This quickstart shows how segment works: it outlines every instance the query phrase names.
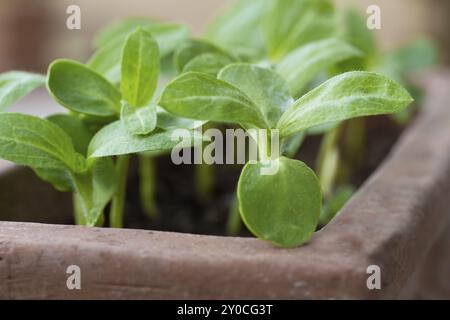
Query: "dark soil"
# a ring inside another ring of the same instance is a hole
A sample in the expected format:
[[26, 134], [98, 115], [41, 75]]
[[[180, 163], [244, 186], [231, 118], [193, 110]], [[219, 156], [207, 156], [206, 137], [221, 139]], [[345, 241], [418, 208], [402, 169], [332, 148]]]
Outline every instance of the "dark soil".
[[[156, 199], [160, 217], [154, 221], [149, 220], [139, 205], [139, 179], [137, 171], [132, 169], [130, 173], [125, 218], [125, 227], [130, 228], [145, 229], [215, 235], [226, 235], [225, 229], [228, 212], [234, 196], [241, 167], [236, 165], [214, 165], [216, 184], [212, 193], [212, 197], [208, 203], [200, 203], [196, 198], [194, 183], [194, 165], [174, 165], [170, 160], [170, 155], [157, 158], [157, 186]], [[360, 186], [365, 180], [380, 164], [395, 143], [403, 129], [387, 117], [372, 117], [367, 122], [367, 142], [363, 165], [355, 165], [350, 175], [350, 181], [356, 187]], [[321, 138], [320, 136], [311, 136], [306, 140], [297, 157], [313, 168]], [[241, 235], [246, 236], [250, 233], [243, 226]], [[136, 160], [132, 166], [136, 167]]]

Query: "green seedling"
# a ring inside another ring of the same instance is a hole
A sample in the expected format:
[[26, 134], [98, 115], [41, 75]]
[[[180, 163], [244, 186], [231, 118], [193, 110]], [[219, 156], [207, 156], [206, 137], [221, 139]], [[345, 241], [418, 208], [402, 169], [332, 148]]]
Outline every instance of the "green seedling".
[[[421, 102], [421, 92], [409, 82], [409, 76], [415, 72], [421, 71], [430, 67], [437, 62], [437, 53], [433, 44], [425, 39], [419, 39], [391, 52], [384, 53], [378, 48], [374, 32], [368, 29], [366, 23], [366, 18], [356, 10], [348, 9], [341, 18], [339, 37], [358, 50], [361, 54], [339, 62], [330, 68], [330, 74], [337, 74], [351, 70], [363, 70], [380, 73], [398, 82], [408, 89], [416, 102]], [[365, 119], [354, 119], [345, 123], [336, 124], [318, 131], [325, 134], [316, 166], [322, 184], [326, 203], [344, 203], [340, 201], [333, 201], [336, 197], [343, 199], [339, 194], [340, 187], [335, 185], [349, 184], [349, 174], [360, 166], [364, 157], [366, 145]], [[414, 108], [408, 108], [389, 116], [401, 125], [405, 124], [412, 116]], [[330, 209], [323, 213], [323, 221], [329, 221]], [[338, 206], [329, 204], [327, 208], [338, 208]]]
[[[362, 52], [341, 39], [337, 38], [337, 16], [332, 2], [327, 0], [321, 1], [300, 0], [296, 1], [286, 0], [241, 0], [221, 15], [214, 19], [208, 28], [207, 38], [221, 47], [237, 54], [240, 60], [251, 62], [263, 66], [272, 66], [284, 77], [290, 88], [290, 92], [293, 97], [298, 97], [305, 93], [306, 87], [321, 73], [341, 62], [353, 58], [361, 56]], [[283, 154], [293, 157], [297, 153], [305, 137], [306, 132], [300, 132], [284, 141], [282, 148]], [[229, 217], [228, 228], [230, 235], [239, 232], [239, 217], [236, 213], [237, 201], [235, 205], [231, 207]], [[199, 69], [191, 71], [203, 71]]]
[[[190, 121], [177, 119], [160, 110], [151, 102], [154, 97], [158, 79], [159, 67], [159, 47], [157, 41], [148, 33], [140, 28], [127, 36], [123, 46], [120, 61], [120, 89], [89, 66], [71, 60], [57, 60], [50, 65], [47, 77], [22, 72], [8, 73], [0, 75], [1, 82], [0, 93], [2, 110], [34, 89], [46, 83], [50, 95], [61, 105], [70, 110], [70, 115], [55, 115], [45, 119], [14, 113], [0, 113], [0, 157], [18, 164], [31, 167], [39, 177], [50, 183], [58, 190], [73, 193], [75, 219], [77, 223], [90, 226], [98, 225], [102, 222], [105, 207], [112, 201], [109, 219], [111, 226], [119, 227], [123, 226], [123, 211], [129, 154], [170, 150], [180, 143], [172, 139], [175, 124], [191, 123]], [[183, 142], [186, 147], [202, 142], [202, 136], [193, 134], [192, 141]], [[157, 120], [158, 112], [162, 115], [160, 124]], [[113, 157], [117, 158], [114, 165]]]
[[[176, 116], [201, 120], [239, 124], [246, 129], [255, 128], [269, 130], [268, 136], [273, 137], [276, 129], [281, 141], [306, 130], [326, 123], [335, 122], [357, 117], [398, 112], [411, 103], [412, 99], [406, 90], [395, 82], [381, 75], [365, 72], [350, 72], [334, 77], [297, 100], [293, 99], [286, 81], [275, 71], [249, 64], [237, 63], [228, 66], [221, 70], [217, 77], [202, 73], [190, 72], [183, 74], [167, 85], [160, 98], [159, 105]], [[300, 161], [281, 156], [275, 158], [268, 154], [268, 159], [278, 167], [277, 173], [272, 175], [264, 175], [260, 173], [264, 164], [261, 160], [257, 163], [248, 163], [242, 171], [237, 192], [241, 216], [248, 229], [259, 238], [267, 240], [276, 245], [287, 247], [297, 246], [309, 240], [317, 227], [321, 206], [321, 189], [317, 178], [313, 171]], [[265, 150], [263, 146], [259, 144], [260, 150]]]
[[[189, 34], [189, 30], [184, 26], [171, 23], [157, 23], [149, 19], [126, 19], [115, 23], [102, 30], [96, 37], [94, 44], [98, 50], [91, 58], [88, 63], [91, 67], [101, 73], [115, 83], [120, 83], [122, 48], [128, 35], [138, 27], [147, 33], [151, 33], [158, 44], [159, 52], [159, 61], [154, 59], [150, 60], [154, 65], [152, 67], [160, 70], [160, 74], [158, 87], [172, 77], [174, 67], [172, 65], [173, 53], [178, 44], [186, 40]], [[141, 207], [148, 217], [153, 220], [157, 218], [156, 191], [156, 172], [154, 154], [140, 154], [138, 171], [140, 180], [140, 191]], [[157, 107], [153, 104], [150, 108], [140, 108], [138, 117], [133, 107], [129, 105], [122, 108], [122, 119], [124, 119], [127, 127], [137, 134], [145, 134], [155, 126], [156, 119], [154, 109]], [[159, 64], [158, 68], [155, 64]]]
[[[248, 131], [265, 130], [265, 140], [256, 139], [260, 153], [258, 162], [248, 162], [242, 171], [227, 228], [231, 234], [238, 234], [241, 220], [254, 235], [281, 247], [293, 247], [307, 242], [318, 226], [324, 226], [333, 218], [353, 193], [353, 187], [337, 184], [348, 182], [340, 177], [354, 169], [343, 161], [343, 152], [356, 165], [365, 144], [363, 117], [387, 113], [398, 119], [408, 120], [412, 109], [405, 107], [413, 100], [403, 86], [413, 91], [406, 80], [410, 73], [428, 66], [435, 60], [435, 50], [423, 39], [386, 55], [377, 48], [373, 33], [367, 30], [364, 17], [352, 10], [341, 20], [330, 0], [241, 0], [210, 24], [204, 39], [190, 39], [187, 27], [171, 23], [158, 23], [149, 19], [128, 19], [112, 25], [101, 32], [94, 42], [96, 51], [86, 65], [70, 60], [58, 60], [51, 64], [47, 76], [23, 72], [0, 73], [0, 157], [32, 168], [37, 175], [60, 191], [73, 193], [75, 221], [79, 224], [91, 226], [104, 224], [106, 207], [111, 204], [109, 219], [111, 227], [122, 227], [128, 167], [131, 154], [139, 156], [140, 191], [142, 207], [151, 218], [156, 218], [155, 187], [155, 157], [169, 152], [172, 148], [199, 146], [206, 140], [196, 129], [203, 123], [237, 125]], [[15, 102], [44, 84], [58, 104], [69, 110], [69, 114], [58, 114], [45, 119], [14, 113], [3, 113]], [[312, 134], [325, 134], [316, 165], [319, 177], [301, 161], [293, 159], [306, 137]], [[201, 199], [207, 199], [214, 183], [212, 165], [196, 165], [197, 191]], [[173, 137], [177, 129], [190, 129], [191, 139], [176, 142]], [[268, 165], [278, 168], [273, 174], [265, 174]]]

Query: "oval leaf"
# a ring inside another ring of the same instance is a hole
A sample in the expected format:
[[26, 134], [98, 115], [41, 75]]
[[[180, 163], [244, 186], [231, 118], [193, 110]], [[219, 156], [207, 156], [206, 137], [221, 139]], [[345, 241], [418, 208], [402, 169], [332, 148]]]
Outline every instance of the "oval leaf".
[[66, 132], [71, 139], [73, 144], [76, 151], [83, 155], [86, 155], [88, 146], [93, 135], [86, 124], [80, 119], [72, 115], [62, 114], [57, 114], [50, 116], [46, 119], [57, 125]]
[[37, 168], [32, 168], [36, 175], [42, 180], [49, 183], [57, 190], [61, 192], [75, 192], [74, 188], [70, 173], [68, 170], [59, 169]]
[[321, 71], [325, 70], [338, 63], [346, 60], [350, 58], [360, 56], [362, 52], [341, 40], [333, 38], [312, 42], [295, 50], [284, 58], [277, 64], [276, 69], [286, 80], [290, 88], [290, 92], [294, 97], [298, 97], [302, 92], [307, 84], [313, 80]]
[[[90, 158], [95, 158], [119, 155], [129, 154], [148, 151], [163, 151], [170, 150], [176, 146], [179, 146], [180, 141], [177, 139], [173, 139], [173, 134], [176, 129], [167, 131], [156, 131], [147, 136], [139, 135], [133, 135], [128, 132], [121, 121], [116, 121], [100, 130], [94, 137], [91, 142], [88, 153]], [[202, 142], [202, 136], [198, 132], [192, 131], [192, 140], [190, 143], [186, 143], [186, 147]]]
[[60, 128], [49, 121], [32, 116], [12, 113], [4, 113], [0, 115], [0, 158], [14, 162], [20, 165], [30, 166], [34, 168], [55, 169], [68, 169], [75, 172], [80, 172], [86, 170], [86, 165], [85, 160], [80, 154], [75, 151], [70, 137]]
[[226, 82], [217, 79], [213, 76], [201, 73], [189, 72], [180, 76], [170, 83], [165, 89], [160, 98], [159, 105], [174, 114], [181, 117], [202, 120], [206, 120], [220, 122], [245, 123], [253, 124], [258, 127], [264, 128], [268, 127], [262, 114], [258, 107], [243, 92]]
[[121, 96], [119, 92], [115, 87], [99, 74], [82, 64], [75, 61], [65, 60], [57, 60], [50, 65], [48, 73], [48, 87], [49, 91], [56, 101], [69, 109], [80, 113], [98, 116], [110, 116], [119, 113]]
[[130, 34], [126, 41], [123, 51], [122, 57], [121, 74], [121, 81], [120, 85], [123, 98], [130, 104], [135, 107], [140, 107], [146, 105], [151, 99], [156, 89], [159, 75], [159, 52], [158, 45], [151, 35], [141, 29], [139, 29]]
[[402, 86], [386, 77], [377, 74], [366, 72], [348, 72], [332, 78], [320, 86], [309, 92], [294, 103], [282, 116], [277, 126], [282, 137], [286, 137], [303, 130], [330, 122], [341, 121], [348, 119], [365, 116], [396, 113], [400, 111], [410, 104], [413, 100], [409, 94]]
[[269, 241], [278, 246], [291, 247], [301, 245], [310, 239], [316, 229], [318, 223], [321, 207], [321, 194], [318, 180], [313, 171], [300, 161], [281, 157], [278, 161], [278, 172], [274, 175], [261, 175], [263, 164], [247, 164], [241, 174], [238, 186], [238, 196], [241, 215], [245, 224], [252, 233], [262, 239]]
[[288, 87], [284, 79], [278, 74], [272, 70], [245, 63], [240, 63], [227, 66], [219, 73], [218, 78], [231, 84], [242, 91], [252, 100], [255, 105], [259, 107], [266, 120], [271, 126], [275, 126], [283, 111], [292, 104], [293, 100], [290, 95]]
[[46, 82], [46, 77], [42, 75], [31, 73], [19, 71], [13, 71], [0, 74], [0, 112], [3, 112], [7, 108], [20, 99], [39, 87], [44, 86]]
[[330, 0], [285, 0], [281, 1], [275, 0], [271, 0], [272, 4], [267, 13], [265, 21], [265, 31], [269, 53], [272, 60], [277, 61], [291, 51], [309, 42], [329, 37], [333, 35], [336, 29], [334, 9], [333, 5]]
[[157, 107], [157, 127], [164, 130], [170, 130], [180, 128], [192, 130], [197, 129], [203, 125], [208, 121], [202, 121], [184, 118], [177, 117], [161, 108], [162, 107]]
[[131, 134], [144, 135], [148, 134], [154, 130], [157, 122], [156, 108], [155, 104], [150, 106], [141, 108], [135, 108], [125, 103], [122, 105], [121, 116], [121, 120], [124, 124], [127, 131]]
[[[100, 47], [89, 60], [88, 64], [91, 68], [104, 76], [110, 81], [117, 85], [120, 81], [121, 57], [122, 51], [127, 35], [116, 38], [110, 42]], [[189, 34], [189, 30], [185, 27], [180, 25], [168, 23], [169, 24], [158, 24], [147, 25], [141, 29], [152, 35], [158, 44], [160, 56], [161, 59], [169, 55], [174, 51], [176, 46], [187, 38]]]
[[199, 72], [209, 74], [215, 76], [226, 66], [234, 62], [234, 61], [227, 56], [219, 54], [211, 53], [204, 53], [194, 58], [186, 64], [184, 68], [183, 67], [183, 72]]
[[236, 4], [214, 19], [209, 25], [207, 31], [207, 38], [211, 41], [215, 42], [228, 49], [241, 55], [250, 56], [256, 58], [260, 58], [265, 50], [264, 36], [262, 30], [262, 23], [270, 0], [239, 0]]
[[186, 26], [178, 24], [170, 23], [159, 23], [148, 26], [143, 27], [143, 30], [151, 34], [158, 44], [159, 49], [161, 58], [165, 57], [170, 54], [174, 52], [176, 47], [182, 42], [188, 38], [190, 31]]
[[107, 79], [114, 84], [118, 84], [120, 82], [121, 70], [121, 56], [124, 42], [124, 38], [119, 38], [99, 48], [93, 55], [89, 60], [87, 64], [89, 67], [102, 75]]
[[188, 63], [195, 58], [201, 55], [206, 53], [215, 54], [223, 56], [228, 57], [232, 60], [235, 60], [228, 53], [213, 44], [203, 40], [190, 40], [184, 42], [177, 47], [174, 54], [174, 62], [176, 69], [177, 67], [178, 72], [182, 72]]

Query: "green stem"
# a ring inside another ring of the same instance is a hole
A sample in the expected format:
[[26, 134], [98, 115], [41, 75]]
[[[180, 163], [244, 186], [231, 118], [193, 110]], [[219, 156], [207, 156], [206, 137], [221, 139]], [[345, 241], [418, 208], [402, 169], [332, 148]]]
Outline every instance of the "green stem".
[[152, 156], [141, 155], [139, 158], [139, 166], [140, 188], [140, 196], [141, 206], [144, 212], [148, 217], [149, 219], [154, 220], [158, 218], [158, 213], [155, 196], [156, 188], [156, 167], [155, 160]]
[[[194, 166], [194, 176], [196, 196], [199, 202], [204, 204], [210, 201], [212, 196], [212, 192], [214, 188], [215, 182], [215, 173], [214, 166], [203, 162]], [[203, 134], [209, 129], [214, 128], [213, 123], [208, 123], [202, 126]]]
[[125, 202], [126, 190], [126, 185], [128, 172], [129, 156], [127, 155], [118, 157], [116, 166], [119, 177], [118, 186], [116, 193], [112, 201], [110, 215], [110, 227], [117, 228], [123, 228], [123, 214]]
[[75, 193], [72, 194], [73, 207], [75, 222], [78, 225], [86, 225], [86, 220], [83, 211], [80, 201], [79, 197], [80, 196]]
[[[84, 211], [83, 212], [81, 201], [82, 201], [80, 197], [77, 193], [73, 193], [72, 195], [73, 205], [74, 216], [76, 225], [87, 225], [87, 222], [85, 218]], [[95, 225], [97, 227], [102, 227], [104, 224], [104, 214], [102, 213], [98, 219]]]
[[230, 208], [226, 227], [227, 229], [227, 234], [231, 236], [236, 236], [240, 233], [242, 225], [242, 224], [237, 197], [234, 197]]
[[196, 193], [198, 200], [202, 203], [207, 203], [211, 199], [212, 193], [214, 186], [215, 181], [214, 176], [214, 169], [213, 165], [203, 163], [201, 164], [195, 165], [194, 170], [195, 168], [195, 183]]
[[329, 197], [332, 193], [339, 168], [340, 156], [339, 147], [338, 145], [342, 130], [342, 124], [339, 124], [338, 126], [332, 129], [325, 134], [322, 140], [316, 165], [321, 186], [323, 194], [325, 199]]

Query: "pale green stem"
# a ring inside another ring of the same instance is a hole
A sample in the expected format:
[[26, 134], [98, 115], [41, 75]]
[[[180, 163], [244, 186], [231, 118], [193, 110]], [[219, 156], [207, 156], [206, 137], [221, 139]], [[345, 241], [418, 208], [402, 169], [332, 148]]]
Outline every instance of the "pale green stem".
[[86, 221], [80, 201], [79, 196], [75, 193], [72, 194], [73, 207], [75, 222], [78, 225], [86, 225]]
[[112, 201], [110, 215], [110, 227], [117, 228], [123, 228], [123, 215], [125, 202], [126, 192], [126, 186], [128, 173], [129, 155], [118, 156], [116, 167], [117, 165], [118, 179], [118, 188], [114, 197]]
[[323, 194], [325, 198], [329, 197], [333, 190], [335, 182], [339, 168], [340, 156], [338, 145], [339, 140], [342, 130], [342, 124], [339, 124], [338, 126], [332, 129], [325, 134], [322, 140], [316, 165], [321, 186]]
[[[194, 175], [196, 196], [199, 202], [204, 204], [210, 201], [212, 196], [212, 192], [215, 184], [215, 175], [214, 166], [203, 162], [194, 166]], [[202, 126], [203, 133], [209, 129], [214, 128], [212, 123], [208, 123]]]
[[[78, 194], [74, 193], [72, 195], [73, 204], [74, 216], [76, 225], [87, 225], [87, 224], [84, 213], [82, 207], [81, 201]], [[104, 214], [102, 213], [98, 219], [95, 225], [97, 227], [102, 227], [104, 224]]]
[[151, 156], [140, 155], [139, 160], [140, 195], [141, 206], [144, 212], [148, 217], [150, 219], [154, 220], [158, 218], [158, 213], [155, 196], [156, 190], [156, 168], [155, 159]]
[[213, 165], [203, 163], [201, 164], [195, 165], [194, 169], [195, 171], [195, 183], [196, 193], [198, 200], [202, 203], [207, 203], [211, 199], [212, 193], [214, 186], [215, 181], [214, 176], [214, 169]]
[[242, 224], [237, 197], [234, 197], [230, 208], [226, 226], [227, 230], [227, 234], [231, 236], [236, 236], [240, 233], [242, 225]]

